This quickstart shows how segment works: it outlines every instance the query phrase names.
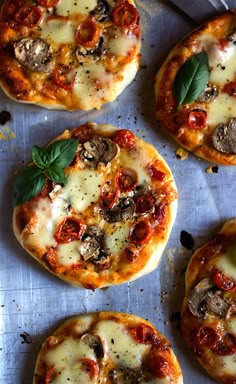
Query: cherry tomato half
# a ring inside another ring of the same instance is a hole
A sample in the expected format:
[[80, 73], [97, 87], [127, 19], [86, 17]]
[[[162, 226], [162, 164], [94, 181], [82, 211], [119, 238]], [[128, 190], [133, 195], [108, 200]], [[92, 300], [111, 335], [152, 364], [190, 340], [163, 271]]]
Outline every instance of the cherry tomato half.
[[101, 186], [99, 202], [99, 205], [101, 209], [109, 209], [114, 205], [118, 198], [119, 194], [119, 192], [114, 183], [108, 180]]
[[222, 271], [218, 270], [216, 270], [213, 275], [213, 280], [215, 285], [222, 290], [227, 291], [231, 291], [236, 289], [236, 282], [235, 280], [231, 278], [226, 276]]
[[46, 370], [45, 379], [45, 384], [50, 384], [52, 379], [52, 377], [54, 373], [54, 365], [51, 366], [51, 367]]
[[86, 373], [89, 375], [90, 379], [91, 379], [98, 375], [99, 371], [98, 363], [93, 360], [88, 358], [81, 358], [80, 361], [81, 362]]
[[148, 166], [147, 171], [148, 169], [148, 172], [152, 178], [157, 180], [159, 181], [163, 181], [166, 175], [165, 173], [157, 169], [153, 166]]
[[133, 190], [136, 186], [138, 182], [138, 177], [136, 171], [132, 170], [134, 169], [127, 168], [123, 168], [125, 169], [122, 169], [117, 173], [116, 178], [117, 185], [121, 192], [128, 192]]
[[155, 224], [156, 223], [161, 223], [164, 218], [165, 218], [166, 214], [166, 205], [165, 203], [161, 203], [157, 205], [155, 205], [154, 210], [154, 211], [151, 216]]
[[188, 116], [188, 125], [193, 129], [200, 129], [205, 127], [206, 125], [207, 115], [206, 111], [198, 109], [191, 110]]
[[56, 6], [59, 2], [61, 0], [37, 0], [37, 3], [43, 7], [48, 8]]
[[145, 344], [153, 344], [153, 343], [157, 344], [157, 337], [152, 328], [149, 326], [143, 323], [141, 323], [130, 331], [133, 337], [138, 343]]
[[220, 341], [220, 342], [215, 345], [213, 349], [215, 353], [219, 354], [217, 355], [227, 356], [232, 355], [236, 353], [236, 337], [233, 335], [228, 333], [223, 336], [223, 337]]
[[231, 96], [236, 96], [236, 83], [235, 81], [233, 82], [229, 82], [224, 86], [223, 91], [223, 92], [227, 93]]
[[123, 129], [116, 131], [114, 135], [113, 136], [113, 140], [120, 148], [124, 148], [131, 149], [135, 147], [135, 136], [131, 131]]
[[130, 240], [135, 244], [142, 245], [148, 241], [152, 231], [152, 229], [149, 223], [145, 220], [141, 220], [141, 221], [136, 222], [132, 227], [130, 231], [129, 236]]
[[14, 18], [17, 23], [21, 24], [30, 28], [37, 27], [40, 23], [43, 15], [41, 9], [38, 7], [34, 5], [23, 5], [23, 6], [19, 8], [17, 12], [15, 13]]
[[72, 72], [69, 66], [64, 65], [59, 67], [55, 70], [53, 75], [54, 81], [59, 87], [65, 89], [65, 90], [69, 90], [74, 87], [75, 81], [75, 76], [76, 76], [74, 72]]
[[221, 337], [217, 330], [210, 326], [204, 326], [200, 327], [197, 333], [197, 337], [199, 344], [203, 344], [210, 348], [210, 349], [214, 348]]
[[80, 239], [84, 231], [84, 227], [80, 222], [78, 219], [72, 218], [65, 218], [60, 225], [59, 225], [55, 235], [55, 240], [56, 238], [57, 243], [67, 243]]
[[74, 129], [73, 130], [72, 134], [72, 138], [77, 139], [79, 143], [83, 144], [84, 143], [92, 138], [94, 134], [94, 131], [92, 127], [88, 125], [85, 124], [85, 125], [80, 126]]
[[83, 46], [88, 48], [93, 47], [99, 42], [101, 33], [98, 24], [92, 20], [88, 20], [83, 22], [82, 22], [78, 27], [75, 34], [75, 39], [77, 43]]
[[113, 20], [114, 24], [120, 27], [128, 27], [133, 25], [137, 23], [139, 16], [137, 11], [135, 7], [127, 2], [115, 8], [112, 15]]
[[136, 202], [135, 200], [136, 206], [136, 213], [139, 214], [144, 214], [151, 211], [153, 208], [156, 201], [155, 197], [150, 193], [148, 192], [145, 193], [137, 197]]

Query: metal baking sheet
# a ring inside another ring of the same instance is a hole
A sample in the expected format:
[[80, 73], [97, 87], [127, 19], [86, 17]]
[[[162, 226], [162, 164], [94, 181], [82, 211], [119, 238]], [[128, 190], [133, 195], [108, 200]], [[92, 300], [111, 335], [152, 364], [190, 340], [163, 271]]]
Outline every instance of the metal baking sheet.
[[[0, 126], [0, 164], [1, 170], [0, 237], [0, 383], [9, 384], [31, 384], [37, 354], [44, 339], [54, 329], [65, 319], [72, 315], [91, 311], [108, 310], [129, 312], [148, 319], [169, 338], [182, 367], [185, 384], [210, 384], [214, 382], [200, 366], [186, 347], [179, 332], [177, 319], [184, 293], [184, 270], [192, 254], [180, 244], [180, 231], [185, 230], [191, 233], [195, 242], [195, 249], [209, 239], [212, 234], [216, 232], [226, 219], [236, 215], [236, 201], [235, 197], [236, 175], [234, 168], [220, 166], [217, 174], [209, 174], [205, 171], [209, 164], [190, 154], [185, 161], [179, 161], [175, 155], [176, 145], [156, 123], [153, 81], [156, 72], [169, 51], [177, 41], [193, 29], [196, 25], [168, 2], [155, 0], [136, 1], [141, 15], [143, 35], [141, 68], [135, 80], [114, 103], [105, 105], [100, 111], [82, 112], [49, 111], [38, 107], [14, 103], [0, 92], [0, 110], [7, 110], [12, 114], [12, 120], [4, 126]], [[117, 126], [130, 129], [138, 136], [152, 143], [166, 160], [171, 168], [178, 187], [179, 199], [177, 218], [159, 267], [152, 273], [133, 282], [103, 290], [90, 291], [71, 287], [48, 273], [20, 247], [12, 232], [12, 216], [11, 193], [16, 171], [29, 161], [33, 144], [45, 145], [56, 135], [66, 128], [72, 128], [89, 120], [99, 123], [111, 123]]]

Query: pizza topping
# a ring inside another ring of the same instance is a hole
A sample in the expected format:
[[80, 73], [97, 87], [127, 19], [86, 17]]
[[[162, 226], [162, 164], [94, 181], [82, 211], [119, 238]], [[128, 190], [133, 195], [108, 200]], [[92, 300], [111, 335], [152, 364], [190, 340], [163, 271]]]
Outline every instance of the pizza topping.
[[75, 54], [76, 54], [76, 57], [79, 63], [85, 63], [94, 62], [101, 58], [107, 51], [104, 47], [104, 38], [101, 36], [99, 41], [97, 45], [95, 47], [91, 48], [86, 48], [80, 45], [78, 47]]
[[93, 138], [82, 145], [82, 149], [81, 153], [82, 159], [86, 161], [86, 163], [90, 165], [95, 168], [99, 162], [102, 162], [106, 164], [112, 160], [117, 154], [118, 150], [117, 145], [116, 145], [109, 139], [100, 137], [98, 138]]
[[143, 323], [142, 323], [135, 327], [136, 328], [131, 329], [131, 333], [134, 338], [138, 343], [147, 344], [158, 345], [160, 344], [160, 340], [159, 339], [155, 333], [152, 327]]
[[147, 171], [148, 169], [148, 172], [153, 179], [154, 177], [154, 179], [159, 181], [163, 181], [166, 175], [165, 173], [157, 169], [156, 167], [152, 166], [148, 166]]
[[118, 222], [124, 220], [124, 221], [129, 219], [133, 217], [135, 213], [136, 206], [135, 203], [131, 197], [127, 197], [129, 198], [119, 199], [118, 205], [117, 203], [113, 208], [107, 210], [103, 213], [104, 217], [107, 221], [111, 223]]
[[229, 333], [226, 333], [221, 339], [213, 348], [214, 352], [218, 354], [218, 355], [227, 356], [232, 355], [236, 353], [236, 337], [233, 335]]
[[80, 239], [84, 231], [84, 227], [78, 219], [71, 217], [67, 218], [66, 217], [58, 227], [55, 236], [57, 243], [62, 244], [67, 243]]
[[133, 190], [136, 187], [138, 180], [137, 172], [130, 168], [124, 168], [120, 170], [116, 176], [116, 179], [117, 185], [121, 192], [129, 192]]
[[99, 371], [99, 367], [96, 361], [93, 360], [89, 358], [81, 358], [79, 361], [81, 362], [84, 369], [89, 376], [91, 380], [92, 379], [96, 376], [98, 375]]
[[222, 271], [218, 270], [216, 270], [213, 275], [213, 280], [215, 285], [219, 288], [224, 291], [231, 291], [236, 290], [236, 280], [234, 280], [231, 278], [226, 276]]
[[134, 244], [141, 245], [145, 244], [149, 239], [152, 230], [150, 224], [145, 220], [141, 220], [134, 224], [131, 229], [129, 235], [130, 239]]
[[221, 152], [232, 154], [236, 154], [236, 118], [234, 118], [230, 120], [229, 124], [222, 124], [217, 127], [216, 128], [213, 133], [212, 139], [214, 147]]
[[222, 317], [225, 317], [229, 309], [230, 305], [224, 300], [223, 296], [223, 292], [215, 289], [213, 284], [208, 278], [204, 278], [206, 279], [201, 280], [193, 290], [190, 294], [188, 302], [188, 306], [192, 314], [196, 317], [201, 318], [205, 318], [208, 312], [210, 312]]
[[15, 56], [20, 63], [26, 67], [33, 71], [42, 72], [46, 73], [51, 71], [53, 67], [54, 63], [53, 57], [50, 51], [50, 47], [48, 43], [41, 39], [24, 38], [14, 43], [14, 48]]
[[197, 336], [198, 342], [201, 344], [203, 344], [210, 348], [210, 349], [215, 347], [217, 343], [220, 339], [221, 337], [219, 333], [216, 329], [210, 326], [202, 326], [198, 331]]
[[152, 211], [154, 207], [156, 200], [154, 196], [149, 192], [147, 192], [137, 197], [136, 201], [135, 199], [136, 207], [136, 213], [142, 215]]
[[60, 0], [37, 0], [37, 3], [43, 7], [47, 8], [54, 7], [58, 4]]
[[204, 91], [208, 83], [209, 77], [209, 65], [207, 53], [204, 50], [190, 57], [180, 68], [175, 78], [173, 86], [174, 95], [180, 105], [185, 104], [190, 104], [198, 98]]
[[97, 335], [86, 333], [81, 337], [81, 341], [82, 341], [90, 348], [94, 350], [95, 354], [95, 355], [98, 359], [102, 357], [104, 357], [104, 349], [103, 344], [101, 338]]
[[118, 368], [110, 370], [109, 375], [109, 380], [110, 378], [112, 384], [137, 384], [141, 382], [142, 378], [142, 372], [127, 368]]
[[217, 96], [218, 94], [218, 90], [216, 85], [207, 84], [203, 93], [198, 97], [196, 101], [198, 102], [209, 103], [213, 101]]
[[107, 263], [107, 256], [104, 249], [104, 233], [102, 229], [98, 226], [94, 225], [90, 225], [86, 230], [82, 238], [82, 242], [80, 246], [79, 247], [79, 251], [82, 257], [85, 261], [89, 260], [94, 263], [97, 264], [102, 264]]
[[236, 96], [236, 81], [232, 81], [234, 82], [230, 82], [226, 83], [223, 89], [223, 92], [227, 93], [231, 96]]
[[200, 129], [205, 127], [206, 125], [207, 114], [206, 111], [199, 109], [195, 109], [191, 111], [190, 112], [188, 115], [188, 125], [193, 129]]
[[40, 23], [42, 19], [43, 14], [40, 8], [34, 5], [23, 5], [23, 6], [19, 8], [19, 10], [15, 13], [14, 18], [17, 23], [21, 24], [30, 28], [37, 27]]
[[90, 16], [91, 15], [99, 22], [101, 22], [106, 20], [109, 18], [110, 10], [110, 6], [107, 1], [108, 0], [98, 0], [97, 6], [90, 12]]
[[129, 27], [137, 23], [139, 18], [138, 12], [137, 11], [135, 7], [131, 4], [127, 2], [126, 2], [115, 8], [112, 15], [114, 24], [120, 27]]
[[135, 146], [135, 136], [131, 131], [123, 129], [120, 130], [115, 132], [115, 133], [113, 136], [113, 140], [120, 148], [133, 149]]
[[99, 202], [99, 205], [101, 209], [105, 209], [105, 210], [109, 209], [114, 205], [118, 198], [119, 194], [119, 192], [111, 181], [108, 180], [101, 186]]
[[70, 68], [70, 67], [66, 65], [62, 65], [55, 70], [53, 76], [55, 83], [61, 88], [68, 90], [72, 89], [75, 83], [75, 79], [76, 75], [75, 71]]
[[76, 42], [81, 45], [87, 48], [91, 48], [97, 45], [100, 39], [101, 32], [99, 27], [97, 23], [94, 21], [89, 19], [85, 21], [80, 24], [79, 25], [76, 31], [75, 38]]

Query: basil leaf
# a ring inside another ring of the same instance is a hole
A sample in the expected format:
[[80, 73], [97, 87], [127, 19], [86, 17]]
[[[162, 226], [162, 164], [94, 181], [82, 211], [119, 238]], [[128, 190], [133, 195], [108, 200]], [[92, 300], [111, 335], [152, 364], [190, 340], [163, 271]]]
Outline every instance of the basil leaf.
[[72, 161], [75, 155], [78, 145], [78, 141], [73, 139], [63, 139], [65, 140], [60, 140], [53, 143], [49, 145], [46, 149], [47, 152], [49, 156], [50, 165], [57, 167], [63, 168], [68, 166]]
[[63, 169], [59, 167], [53, 166], [51, 166], [44, 170], [45, 175], [51, 180], [61, 184], [62, 182], [63, 184], [67, 183], [67, 180]]
[[208, 57], [206, 51], [201, 52], [196, 54], [191, 57], [182, 65], [177, 74], [174, 81], [173, 88], [174, 94], [180, 105], [185, 104], [190, 104], [198, 98], [203, 92], [208, 82], [210, 70], [209, 67]]
[[18, 175], [15, 182], [13, 189], [13, 205], [14, 207], [27, 201], [34, 197], [40, 193], [45, 183], [45, 178], [42, 173], [42, 172], [38, 167], [33, 165], [34, 166], [29, 166], [23, 169]]
[[35, 145], [32, 150], [32, 158], [34, 162], [39, 168], [43, 169], [49, 166], [50, 162], [49, 160], [49, 156], [46, 150], [39, 147]]

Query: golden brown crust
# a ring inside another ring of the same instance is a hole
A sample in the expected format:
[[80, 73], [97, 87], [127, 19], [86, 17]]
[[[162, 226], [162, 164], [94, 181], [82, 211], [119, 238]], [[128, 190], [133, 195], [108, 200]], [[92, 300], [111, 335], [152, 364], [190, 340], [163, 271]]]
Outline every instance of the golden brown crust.
[[218, 234], [217, 234], [207, 243], [195, 252], [191, 259], [186, 272], [186, 292], [182, 308], [181, 321], [181, 327], [183, 336], [201, 364], [211, 376], [221, 383], [228, 384], [234, 384], [236, 379], [235, 358], [236, 360], [236, 330], [235, 326], [236, 322], [235, 308], [236, 304], [236, 268], [234, 262], [236, 242], [236, 218], [227, 221]]
[[[140, 28], [138, 16], [135, 24], [126, 28], [118, 27], [114, 24], [112, 15], [113, 9], [110, 11], [108, 20], [100, 20], [89, 13], [90, 9], [86, 14], [76, 13], [72, 10], [65, 14], [63, 7], [49, 8], [40, 7], [36, 0], [27, 1], [23, 0], [19, 2], [10, 0], [4, 0], [0, 14], [0, 53], [1, 57], [0, 68], [0, 85], [5, 93], [15, 101], [37, 104], [47, 108], [74, 110], [82, 109], [87, 110], [95, 108], [100, 108], [103, 103], [113, 101], [133, 79], [139, 67], [140, 55]], [[52, 66], [46, 71], [33, 70], [16, 58], [14, 45], [23, 39], [41, 39], [49, 44], [53, 60]], [[89, 48], [81, 48], [83, 54], [81, 59], [77, 59], [76, 53], [79, 46], [74, 37], [77, 25], [88, 20], [96, 24], [99, 29], [104, 49], [96, 45], [97, 53], [90, 54]], [[69, 68], [71, 75], [76, 77], [75, 83], [72, 88], [62, 87], [55, 82], [55, 72], [63, 66]], [[24, 12], [21, 18], [17, 17], [20, 9], [32, 5], [41, 11], [40, 25], [31, 26], [27, 25], [28, 18]], [[63, 42], [60, 32], [60, 28], [65, 29], [65, 33], [72, 36]], [[115, 39], [120, 40], [122, 48], [118, 49], [114, 44]], [[57, 30], [51, 33], [50, 24], [55, 23]], [[134, 4], [133, 0], [127, 0], [127, 4]], [[60, 34], [61, 42], [56, 36]], [[127, 44], [123, 44], [126, 39]]]
[[[176, 215], [177, 199], [177, 193], [172, 174], [166, 163], [152, 146], [132, 135], [135, 139], [135, 147], [131, 149], [119, 147], [119, 151], [116, 157], [106, 165], [100, 163], [95, 170], [90, 168], [82, 161], [81, 155], [77, 155], [74, 162], [65, 170], [71, 184], [75, 174], [78, 179], [80, 174], [87, 178], [100, 177], [103, 181], [97, 186], [91, 182], [88, 191], [84, 190], [85, 195], [81, 195], [81, 201], [89, 194], [89, 189], [96, 190], [91, 201], [85, 209], [77, 210], [75, 203], [67, 211], [56, 210], [58, 217], [52, 213], [55, 206], [67, 205], [74, 195], [59, 186], [52, 186], [52, 183], [48, 183], [40, 195], [14, 208], [13, 226], [16, 237], [23, 247], [47, 269], [51, 272], [74, 286], [80, 286], [91, 289], [123, 283], [137, 278], [153, 270], [158, 263], [167, 241]], [[100, 263], [92, 259], [87, 261], [82, 258], [77, 248], [72, 247], [82, 245], [74, 241], [66, 245], [58, 243], [55, 236], [65, 217], [77, 217], [87, 231], [94, 225], [103, 230], [105, 234], [105, 247], [106, 251]], [[101, 208], [99, 201], [103, 184], [108, 180], [117, 180], [117, 175], [122, 169], [126, 169], [128, 163], [130, 171], [138, 174], [138, 184], [131, 192], [120, 192], [118, 187], [119, 197], [114, 207], [128, 197], [136, 204], [135, 213], [125, 219], [118, 218], [114, 222], [105, 215], [112, 215], [109, 210]], [[112, 140], [117, 129], [110, 125], [97, 125], [93, 123], [89, 123], [70, 131], [66, 131], [54, 140], [77, 137], [78, 130], [83, 129], [88, 130], [95, 137], [105, 137]], [[145, 231], [144, 240], [138, 241], [131, 233], [138, 233], [139, 229]], [[152, 201], [152, 206], [145, 211], [145, 203], [142, 202], [143, 196], [145, 200]], [[64, 253], [69, 255], [72, 251], [72, 261], [68, 260], [64, 261]], [[151, 174], [157, 171], [157, 177]], [[142, 207], [139, 212], [137, 206]], [[78, 148], [83, 148], [81, 143]], [[64, 196], [63, 201], [60, 196]], [[67, 247], [67, 251], [62, 249]]]
[[[90, 360], [90, 363], [93, 368], [87, 378], [88, 383], [93, 383], [97, 380], [103, 381], [109, 384], [119, 383], [124, 384], [142, 379], [148, 382], [152, 380], [164, 379], [166, 375], [172, 384], [182, 384], [183, 380], [180, 366], [168, 341], [150, 322], [139, 317], [130, 314], [114, 312], [97, 312], [73, 317], [64, 322], [54, 333], [45, 340], [39, 353], [36, 364], [33, 384], [39, 384], [53, 378], [57, 377], [60, 364], [60, 356], [63, 352], [62, 346], [71, 342], [75, 341], [80, 344], [83, 349], [83, 341], [88, 335], [95, 336], [97, 340], [100, 340], [100, 354], [91, 358], [93, 352], [86, 350], [87, 356], [84, 352], [83, 358]], [[136, 352], [139, 357], [141, 347], [142, 351], [139, 360], [135, 368], [129, 359], [130, 353], [130, 340], [132, 344], [132, 352], [135, 352], [135, 344], [137, 348]], [[64, 365], [64, 370], [70, 367], [71, 361], [75, 354], [79, 363], [80, 357], [80, 351], [74, 351], [71, 347], [70, 355]], [[120, 351], [119, 344], [124, 340], [118, 340], [117, 337], [124, 338], [127, 347]], [[54, 351], [61, 351], [57, 353], [57, 364], [53, 364], [53, 355]], [[121, 352], [114, 358], [113, 346]], [[69, 372], [72, 383], [75, 372], [72, 368]], [[113, 344], [110, 344], [110, 330], [113, 329]], [[140, 331], [144, 331], [143, 336], [136, 334]], [[107, 333], [102, 330], [107, 324]], [[122, 329], [123, 337], [118, 331]], [[83, 366], [79, 367], [83, 370]]]
[[[211, 103], [195, 101], [190, 104], [185, 104], [178, 108], [178, 103], [173, 94], [173, 84], [177, 73], [183, 63], [192, 56], [202, 50], [206, 50], [211, 48], [205, 46], [203, 40], [210, 38], [213, 42], [218, 41], [219, 43], [226, 42], [229, 36], [235, 32], [236, 20], [236, 10], [231, 10], [207, 22], [194, 31], [177, 44], [170, 53], [158, 72], [155, 81], [156, 105], [156, 114], [157, 118], [170, 133], [179, 144], [201, 157], [212, 162], [227, 165], [236, 165], [236, 155], [228, 153], [221, 152], [214, 147], [212, 140], [212, 134], [217, 125], [207, 123], [203, 128], [195, 129], [191, 128], [188, 123], [188, 115], [191, 110], [198, 109], [206, 111], [208, 117], [212, 118]], [[222, 93], [226, 80], [217, 84], [218, 90], [218, 95]], [[228, 106], [220, 105], [220, 109], [225, 108], [226, 111]], [[226, 81], [235, 81], [233, 78]], [[232, 96], [232, 103], [235, 96]], [[218, 65], [222, 65], [219, 60]], [[224, 114], [224, 110], [222, 110], [222, 115]]]

